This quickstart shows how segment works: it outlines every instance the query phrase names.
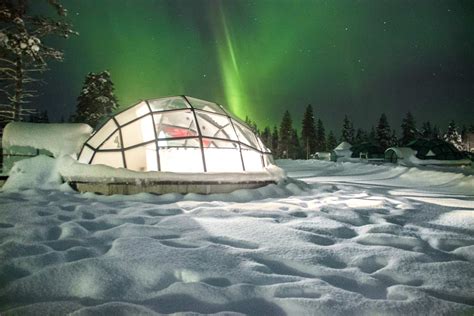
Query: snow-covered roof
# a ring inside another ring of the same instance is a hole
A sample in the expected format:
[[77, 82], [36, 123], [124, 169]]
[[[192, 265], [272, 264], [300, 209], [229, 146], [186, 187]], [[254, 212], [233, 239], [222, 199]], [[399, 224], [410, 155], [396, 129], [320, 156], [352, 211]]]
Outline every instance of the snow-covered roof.
[[351, 148], [353, 146], [349, 143], [344, 141], [340, 143], [334, 150], [347, 150]]
[[16, 146], [28, 146], [37, 149], [43, 149], [49, 151], [56, 157], [64, 155], [74, 155], [78, 154], [83, 144], [91, 136], [92, 129], [89, 125], [80, 123], [38, 123], [16, 122], [12, 122], [7, 124], [3, 132], [2, 144], [3, 148], [7, 149]]

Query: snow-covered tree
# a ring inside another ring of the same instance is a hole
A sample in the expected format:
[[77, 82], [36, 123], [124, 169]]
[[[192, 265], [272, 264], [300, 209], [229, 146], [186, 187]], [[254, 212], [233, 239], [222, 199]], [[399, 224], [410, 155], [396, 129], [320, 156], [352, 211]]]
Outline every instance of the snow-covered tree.
[[391, 146], [391, 130], [386, 116], [383, 112], [379, 120], [376, 130], [376, 140], [379, 145], [383, 148], [385, 149]]
[[117, 100], [114, 94], [114, 86], [108, 71], [104, 71], [99, 73], [90, 73], [86, 76], [83, 87], [79, 96], [77, 99], [78, 102], [76, 112], [73, 118], [74, 123], [75, 122], [87, 123], [94, 128], [101, 119], [111, 114], [118, 106]]
[[39, 75], [47, 69], [48, 60], [62, 61], [63, 57], [62, 51], [47, 45], [43, 39], [47, 37], [56, 36], [67, 38], [71, 35], [76, 34], [65, 19], [67, 11], [57, 0], [48, 0], [49, 5], [57, 12], [57, 18], [32, 14], [29, 0], [1, 0], [0, 5], [0, 76], [1, 80], [0, 95], [0, 122], [17, 121], [22, 120], [34, 113], [34, 110], [25, 108], [25, 104], [30, 103], [32, 98], [38, 94], [33, 85], [39, 83]]
[[452, 119], [449, 123], [447, 132], [444, 134], [443, 139], [448, 142], [449, 142], [454, 145], [457, 149], [463, 151], [464, 149], [464, 143], [463, 145], [461, 134], [459, 133], [455, 123]]
[[400, 141], [401, 145], [405, 145], [409, 143], [415, 139], [417, 135], [416, 124], [415, 120], [411, 112], [408, 112], [405, 117], [402, 121], [401, 127], [402, 131], [402, 135]]
[[354, 128], [352, 123], [347, 116], [346, 114], [343, 121], [343, 124], [341, 136], [341, 141], [344, 141], [352, 144], [354, 141]]
[[304, 146], [304, 150], [306, 159], [308, 159], [311, 153], [314, 153], [316, 150], [316, 128], [314, 118], [313, 110], [311, 105], [308, 105], [303, 116], [302, 125], [302, 130], [301, 134], [302, 146]]

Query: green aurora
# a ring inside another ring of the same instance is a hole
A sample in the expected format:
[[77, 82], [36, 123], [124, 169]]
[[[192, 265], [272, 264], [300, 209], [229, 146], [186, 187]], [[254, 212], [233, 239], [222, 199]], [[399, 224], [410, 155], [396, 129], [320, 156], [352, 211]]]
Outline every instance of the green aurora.
[[57, 40], [55, 44], [64, 49], [66, 61], [51, 65], [51, 71], [46, 74], [47, 84], [39, 101], [44, 108], [50, 109], [50, 116], [58, 120], [60, 115], [68, 116], [75, 110], [75, 101], [86, 73], [107, 69], [111, 72], [120, 104], [125, 107], [141, 99], [182, 94], [215, 101], [225, 105], [243, 119], [247, 115], [263, 126], [278, 124], [284, 110], [289, 109], [298, 125], [305, 106], [310, 103], [329, 128], [338, 132], [344, 113], [353, 118], [356, 126], [370, 128], [384, 111], [396, 128], [401, 118], [410, 109], [420, 121], [429, 119], [444, 127], [449, 119], [468, 124], [474, 120], [474, 1], [348, 1], [344, 0], [332, 1], [174, 1], [128, 0], [64, 1], [71, 21], [80, 35], [68, 40]]

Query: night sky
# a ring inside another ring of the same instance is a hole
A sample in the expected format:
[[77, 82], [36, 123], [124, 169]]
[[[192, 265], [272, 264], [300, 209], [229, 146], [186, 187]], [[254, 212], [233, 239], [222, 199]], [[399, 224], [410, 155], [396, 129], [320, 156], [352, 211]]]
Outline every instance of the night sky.
[[314, 105], [316, 118], [321, 118], [327, 128], [339, 133], [344, 113], [352, 118], [356, 127], [369, 128], [376, 123], [381, 113], [386, 113], [392, 126], [398, 129], [403, 116], [410, 109], [420, 125], [422, 121], [430, 120], [444, 129], [451, 118], [460, 125], [474, 123], [474, 1], [397, 0], [345, 1], [190, 1], [114, 0], [80, 1], [62, 0], [69, 13], [69, 18], [80, 35], [67, 40], [55, 40], [56, 45], [65, 51], [64, 63], [52, 63], [44, 79], [49, 83], [42, 88], [43, 95], [38, 100], [40, 107], [47, 109], [52, 120], [67, 118], [74, 110], [84, 77], [89, 72], [110, 71], [121, 106], [128, 106], [140, 99], [183, 94], [214, 101], [225, 105], [243, 119], [247, 114], [261, 126], [279, 124], [284, 110], [288, 109], [299, 126], [306, 104]]

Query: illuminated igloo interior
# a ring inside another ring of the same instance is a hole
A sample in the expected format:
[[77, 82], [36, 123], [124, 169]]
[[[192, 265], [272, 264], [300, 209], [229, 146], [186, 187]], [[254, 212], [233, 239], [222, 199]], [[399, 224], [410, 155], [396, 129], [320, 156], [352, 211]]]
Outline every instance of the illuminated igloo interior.
[[261, 171], [272, 163], [271, 153], [245, 123], [233, 116], [219, 104], [185, 96], [178, 96], [165, 98], [144, 100], [109, 118], [85, 143], [78, 158], [79, 162], [96, 165], [101, 164], [117, 168], [125, 168], [137, 171], [151, 171], [196, 173], [203, 172], [246, 172]]

